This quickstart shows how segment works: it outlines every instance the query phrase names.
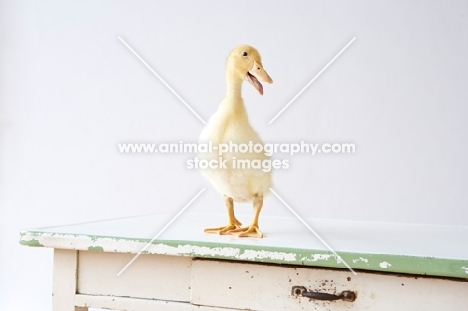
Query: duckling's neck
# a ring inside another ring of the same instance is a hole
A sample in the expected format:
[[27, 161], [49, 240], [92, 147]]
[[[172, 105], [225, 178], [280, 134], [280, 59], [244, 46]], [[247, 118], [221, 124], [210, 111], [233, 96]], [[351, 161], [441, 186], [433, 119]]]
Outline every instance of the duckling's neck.
[[236, 77], [228, 72], [226, 75], [226, 81], [227, 87], [226, 98], [238, 99], [242, 98], [242, 86], [243, 80], [242, 80], [237, 77]]
[[226, 78], [227, 90], [226, 95], [221, 102], [219, 109], [222, 113], [226, 114], [230, 119], [235, 118], [236, 121], [247, 119], [247, 114], [246, 109], [244, 105], [241, 92], [242, 92], [242, 86], [243, 80], [233, 73], [228, 70], [226, 74]]

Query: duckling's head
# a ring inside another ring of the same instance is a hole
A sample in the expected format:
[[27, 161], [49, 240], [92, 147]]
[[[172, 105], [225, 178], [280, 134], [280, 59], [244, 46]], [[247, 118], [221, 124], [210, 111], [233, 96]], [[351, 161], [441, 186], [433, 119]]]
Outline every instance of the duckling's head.
[[260, 95], [263, 95], [263, 87], [260, 81], [272, 84], [273, 81], [264, 69], [261, 61], [261, 57], [258, 51], [250, 45], [238, 45], [231, 53], [228, 57], [226, 66], [228, 77], [232, 79], [243, 80], [247, 81], [257, 90]]

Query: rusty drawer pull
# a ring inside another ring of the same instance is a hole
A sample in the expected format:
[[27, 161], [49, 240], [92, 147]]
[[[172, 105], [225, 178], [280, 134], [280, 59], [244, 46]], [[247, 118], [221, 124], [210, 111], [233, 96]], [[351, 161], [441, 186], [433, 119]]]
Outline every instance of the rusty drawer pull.
[[355, 301], [356, 297], [356, 294], [352, 291], [344, 291], [338, 295], [336, 295], [325, 293], [308, 291], [304, 286], [293, 286], [292, 289], [291, 294], [294, 296], [301, 296], [306, 297], [311, 299], [322, 300], [326, 300], [330, 301], [337, 300], [341, 300], [351, 302]]

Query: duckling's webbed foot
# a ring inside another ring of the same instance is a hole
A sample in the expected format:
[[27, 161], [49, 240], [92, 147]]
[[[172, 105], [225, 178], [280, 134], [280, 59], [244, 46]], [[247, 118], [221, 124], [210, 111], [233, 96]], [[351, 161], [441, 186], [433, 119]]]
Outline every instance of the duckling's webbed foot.
[[225, 195], [223, 195], [223, 200], [225, 204], [227, 210], [228, 216], [228, 224], [229, 225], [215, 228], [208, 228], [203, 231], [206, 233], [208, 233], [224, 235], [229, 234], [230, 231], [239, 229], [241, 225], [242, 225], [240, 221], [238, 221], [234, 215], [233, 199]]
[[245, 237], [262, 238], [263, 234], [260, 230], [258, 226], [259, 225], [249, 225], [251, 226], [231, 230], [227, 232], [227, 234], [236, 235], [234, 236], [241, 237]]
[[260, 212], [263, 205], [263, 196], [259, 195], [255, 197], [253, 206], [254, 208], [254, 217], [251, 225], [247, 227], [235, 229], [229, 231], [228, 234], [234, 235], [238, 237], [247, 237], [262, 238], [263, 234], [260, 230], [258, 225], [258, 221]]
[[208, 228], [204, 229], [204, 232], [207, 233], [223, 235], [230, 234], [230, 233], [232, 230], [236, 230], [240, 228], [240, 222], [239, 225], [235, 224], [214, 228]]

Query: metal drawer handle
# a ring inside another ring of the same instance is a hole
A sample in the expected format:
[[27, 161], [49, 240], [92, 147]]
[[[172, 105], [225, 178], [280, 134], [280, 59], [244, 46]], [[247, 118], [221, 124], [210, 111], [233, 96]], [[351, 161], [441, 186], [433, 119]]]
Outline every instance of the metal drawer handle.
[[311, 299], [322, 300], [326, 300], [331, 301], [336, 300], [340, 300], [352, 302], [356, 300], [356, 294], [352, 291], [344, 291], [338, 295], [336, 295], [325, 293], [308, 291], [305, 287], [301, 286], [294, 286], [293, 285], [291, 294], [294, 296], [301, 296], [306, 297]]

